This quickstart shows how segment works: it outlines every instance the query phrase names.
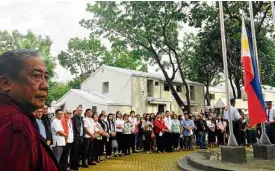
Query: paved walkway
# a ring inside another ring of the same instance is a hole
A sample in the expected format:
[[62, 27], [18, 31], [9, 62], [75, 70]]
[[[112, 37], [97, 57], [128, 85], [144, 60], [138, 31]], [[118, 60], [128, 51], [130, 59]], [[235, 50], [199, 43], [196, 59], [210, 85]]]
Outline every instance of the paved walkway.
[[131, 156], [126, 156], [114, 158], [110, 160], [104, 161], [102, 163], [98, 164], [95, 166], [89, 166], [89, 168], [85, 169], [79, 169], [82, 171], [180, 171], [180, 170], [177, 165], [176, 161], [181, 158], [188, 154], [190, 152], [181, 151], [180, 152], [166, 153], [159, 154], [157, 153], [148, 154], [144, 153], [140, 153], [129, 155]]

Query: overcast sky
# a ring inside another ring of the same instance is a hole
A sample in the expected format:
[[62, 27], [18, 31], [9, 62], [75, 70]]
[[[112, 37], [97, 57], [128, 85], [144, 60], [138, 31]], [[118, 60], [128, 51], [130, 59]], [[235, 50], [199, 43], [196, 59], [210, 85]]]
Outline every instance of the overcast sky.
[[[67, 46], [67, 43], [70, 38], [77, 37], [81, 38], [88, 37], [89, 33], [88, 30], [80, 26], [78, 22], [82, 19], [91, 17], [91, 14], [85, 11], [87, 0], [0, 0], [0, 30], [6, 30], [11, 31], [17, 29], [22, 33], [26, 33], [29, 29], [30, 30], [37, 34], [44, 36], [48, 35], [52, 39], [53, 43], [51, 49], [51, 51], [54, 56], [58, 55], [61, 50], [66, 50]], [[72, 79], [70, 72], [66, 70], [58, 64], [55, 71], [58, 75], [57, 81], [66, 81]], [[188, 27], [187, 31], [192, 31], [192, 29]], [[151, 72], [155, 69], [150, 68]]]

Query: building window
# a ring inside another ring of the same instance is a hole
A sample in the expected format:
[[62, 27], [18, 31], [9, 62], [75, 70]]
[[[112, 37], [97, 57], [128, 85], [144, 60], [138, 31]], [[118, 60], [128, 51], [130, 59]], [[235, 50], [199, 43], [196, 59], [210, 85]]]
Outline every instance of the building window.
[[155, 86], [159, 86], [159, 82], [155, 82]]
[[147, 80], [147, 92], [149, 97], [153, 96], [153, 80]]
[[165, 83], [164, 84], [164, 91], [169, 91], [169, 85]]
[[109, 91], [109, 82], [103, 82], [102, 87], [102, 92], [104, 93], [108, 93]]
[[176, 91], [178, 92], [182, 92], [182, 86], [180, 85], [176, 85]]
[[215, 94], [210, 94], [210, 99], [214, 100], [215, 98]]
[[195, 93], [194, 86], [190, 86], [190, 98], [191, 100], [195, 100]]
[[97, 106], [92, 106], [92, 113], [97, 112]]

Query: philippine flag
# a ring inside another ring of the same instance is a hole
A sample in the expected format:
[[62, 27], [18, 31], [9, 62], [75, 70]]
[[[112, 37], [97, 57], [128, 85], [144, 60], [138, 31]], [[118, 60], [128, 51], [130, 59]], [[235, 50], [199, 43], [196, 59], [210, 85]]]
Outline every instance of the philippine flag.
[[248, 111], [249, 115], [250, 125], [252, 127], [257, 124], [263, 122], [267, 120], [267, 116], [265, 112], [265, 105], [262, 92], [261, 85], [259, 79], [258, 71], [256, 62], [253, 51], [251, 38], [249, 37], [248, 36], [245, 26], [244, 20], [243, 18], [242, 27], [241, 49], [241, 61], [243, 66], [244, 72], [244, 81], [245, 91], [247, 95], [248, 101]]

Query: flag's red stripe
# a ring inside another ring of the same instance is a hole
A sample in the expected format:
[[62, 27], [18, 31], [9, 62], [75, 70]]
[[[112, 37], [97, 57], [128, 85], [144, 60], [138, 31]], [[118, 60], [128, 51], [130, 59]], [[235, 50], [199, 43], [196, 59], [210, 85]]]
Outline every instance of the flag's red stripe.
[[250, 85], [247, 86], [247, 91], [246, 91], [248, 99], [248, 103], [249, 115], [250, 126], [252, 127], [261, 122], [263, 122], [267, 120], [267, 117], [265, 111], [260, 102], [257, 96], [254, 91], [253, 87]]
[[246, 90], [248, 85], [249, 87], [250, 82], [254, 79], [254, 75], [252, 63], [251, 58], [252, 57], [244, 56], [241, 58], [244, 70], [244, 85]]

